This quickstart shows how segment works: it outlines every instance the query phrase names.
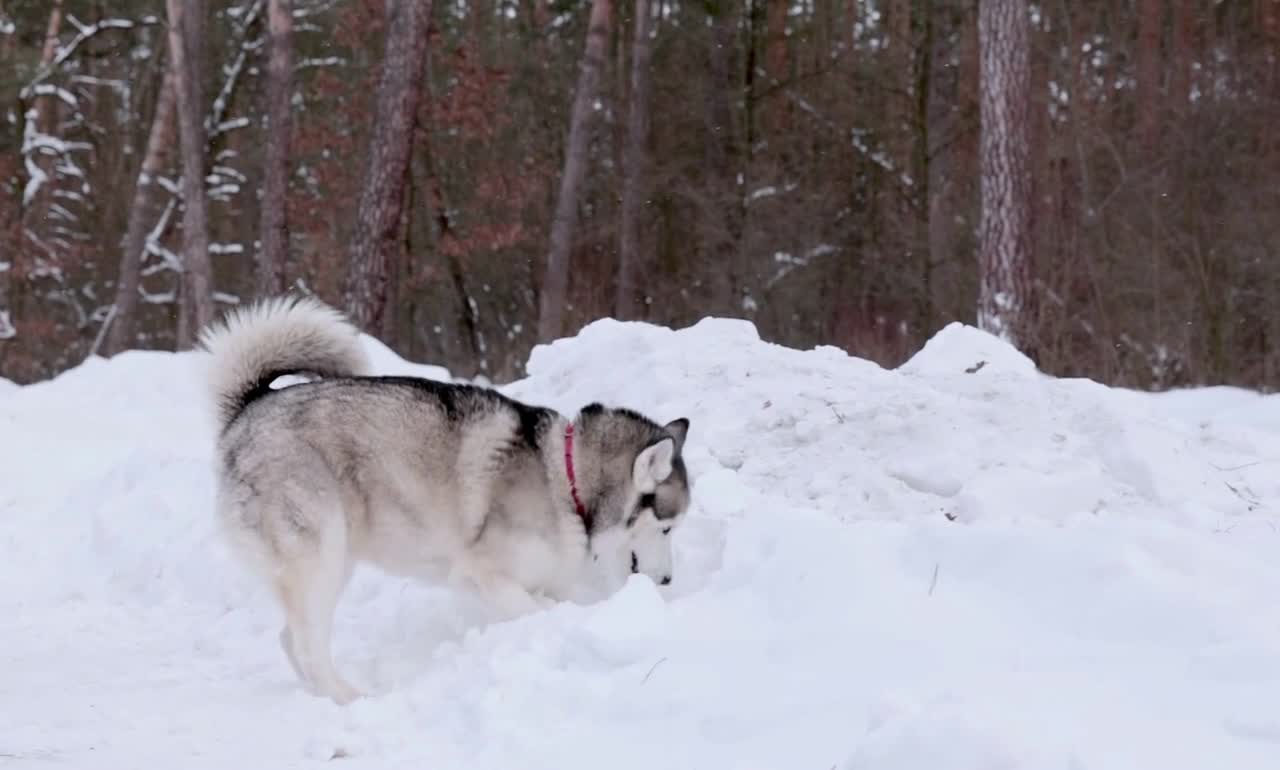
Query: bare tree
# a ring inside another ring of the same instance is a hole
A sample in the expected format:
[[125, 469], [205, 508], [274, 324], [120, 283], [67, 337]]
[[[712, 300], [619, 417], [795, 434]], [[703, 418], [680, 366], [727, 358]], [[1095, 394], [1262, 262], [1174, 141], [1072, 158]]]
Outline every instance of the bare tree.
[[257, 291], [259, 295], [273, 295], [284, 291], [289, 238], [286, 212], [290, 147], [290, 136], [292, 128], [290, 99], [293, 79], [292, 0], [268, 0], [268, 53], [266, 100], [267, 123], [260, 233], [260, 247], [257, 263]]
[[387, 7], [386, 48], [378, 93], [374, 132], [362, 191], [358, 204], [345, 289], [347, 309], [353, 321], [366, 332], [376, 335], [381, 329], [386, 306], [393, 250], [400, 248], [401, 216], [412, 145], [414, 121], [420, 97], [427, 47], [427, 33], [431, 0], [389, 0]]
[[166, 0], [169, 26], [168, 33], [170, 60], [174, 74], [183, 172], [183, 266], [181, 300], [175, 343], [179, 350], [191, 348], [198, 331], [213, 319], [211, 267], [208, 244], [207, 201], [205, 182], [206, 135], [203, 118], [203, 92], [201, 72], [204, 46], [203, 24], [204, 0]]
[[585, 49], [580, 66], [556, 208], [551, 225], [550, 246], [539, 298], [538, 337], [543, 340], [553, 339], [562, 333], [564, 313], [567, 304], [570, 251], [578, 214], [578, 191], [586, 172], [589, 123], [608, 44], [613, 10], [613, 0], [593, 0]]
[[650, 8], [648, 0], [635, 0], [630, 103], [628, 113], [628, 133], [624, 153], [624, 178], [619, 265], [615, 306], [615, 316], [625, 319], [637, 317], [639, 299], [636, 284], [636, 277], [641, 263], [640, 233], [641, 212], [647, 193], [648, 142], [650, 123], [649, 105], [651, 77]]
[[1030, 96], [1029, 13], [1026, 0], [981, 0], [979, 9], [980, 85], [980, 135], [981, 223], [979, 229], [980, 284], [977, 316], [979, 326], [1019, 347], [1031, 344], [1032, 283], [1030, 215]]
[[145, 250], [148, 227], [155, 218], [154, 193], [157, 178], [162, 171], [166, 154], [174, 142], [174, 118], [176, 102], [175, 73], [171, 66], [166, 69], [156, 103], [142, 162], [137, 175], [122, 248], [114, 305], [111, 313], [104, 351], [108, 355], [113, 355], [126, 349], [133, 341], [134, 324], [139, 288], [140, 268]]

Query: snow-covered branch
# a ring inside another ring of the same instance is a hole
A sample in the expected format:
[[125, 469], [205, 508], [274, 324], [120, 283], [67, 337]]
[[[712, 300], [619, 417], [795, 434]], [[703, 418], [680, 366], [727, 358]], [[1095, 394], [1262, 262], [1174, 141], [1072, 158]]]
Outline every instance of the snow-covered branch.
[[263, 0], [254, 0], [246, 7], [238, 7], [227, 10], [227, 15], [235, 21], [234, 37], [239, 40], [232, 61], [223, 67], [224, 80], [213, 102], [212, 109], [206, 121], [205, 127], [211, 140], [226, 131], [240, 126], [240, 124], [224, 126], [227, 107], [233, 94], [250, 53], [258, 49], [262, 44], [261, 38], [252, 39], [248, 37], [251, 28], [259, 18], [264, 4]]
[[137, 21], [118, 18], [106, 19], [87, 25], [79, 21], [74, 15], [68, 14], [67, 19], [78, 31], [68, 42], [59, 46], [49, 64], [41, 69], [35, 76], [19, 93], [20, 100], [26, 101], [36, 94], [36, 88], [49, 79], [58, 69], [67, 60], [87, 41], [101, 32], [109, 30], [127, 30], [142, 26], [150, 26], [158, 23], [158, 19], [152, 15]]

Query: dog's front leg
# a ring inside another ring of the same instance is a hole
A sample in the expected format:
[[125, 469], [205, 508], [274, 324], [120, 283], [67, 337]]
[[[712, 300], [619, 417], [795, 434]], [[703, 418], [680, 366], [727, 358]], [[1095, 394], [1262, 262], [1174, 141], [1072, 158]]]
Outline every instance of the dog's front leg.
[[460, 567], [455, 569], [454, 580], [462, 580], [473, 586], [477, 593], [506, 620], [533, 613], [544, 607], [533, 594], [516, 580], [495, 570], [480, 568]]

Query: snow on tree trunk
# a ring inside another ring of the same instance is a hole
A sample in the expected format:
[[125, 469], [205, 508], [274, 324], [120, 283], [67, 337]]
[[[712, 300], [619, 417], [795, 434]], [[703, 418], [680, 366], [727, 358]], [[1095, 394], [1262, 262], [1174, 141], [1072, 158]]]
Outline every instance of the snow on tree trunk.
[[285, 288], [285, 270], [289, 241], [286, 212], [290, 147], [293, 55], [292, 32], [292, 0], [268, 0], [268, 56], [266, 92], [267, 123], [260, 233], [260, 248], [257, 264], [257, 293], [262, 296], [280, 294]]
[[[26, 116], [27, 124], [23, 143], [28, 180], [23, 195], [23, 230], [29, 237], [42, 239], [41, 233], [46, 232], [50, 205], [53, 199], [54, 167], [57, 158], [56, 141], [45, 141], [54, 134], [58, 107], [53, 94], [36, 94], [32, 100], [32, 105]], [[63, 0], [53, 0], [41, 49], [40, 72], [46, 72], [53, 66], [64, 16]], [[15, 269], [14, 274], [21, 272]]]
[[580, 67], [570, 124], [570, 129], [556, 207], [551, 226], [550, 245], [540, 292], [538, 334], [540, 340], [548, 341], [562, 334], [564, 314], [567, 303], [570, 250], [577, 221], [579, 188], [585, 175], [590, 122], [610, 32], [614, 0], [593, 0], [585, 49]]
[[638, 317], [639, 301], [636, 282], [641, 260], [640, 235], [641, 214], [646, 195], [647, 148], [650, 124], [649, 105], [651, 75], [650, 8], [648, 0], [635, 0], [630, 103], [628, 114], [628, 132], [624, 155], [624, 183], [620, 240], [620, 256], [615, 305], [615, 315], [622, 320]]
[[166, 0], [169, 20], [168, 35], [178, 113], [183, 175], [183, 266], [181, 298], [175, 345], [180, 351], [191, 347], [199, 330], [213, 319], [213, 307], [209, 251], [205, 175], [206, 135], [203, 118], [203, 92], [201, 72], [204, 42], [202, 18], [204, 3], [199, 0]]
[[387, 5], [386, 50], [378, 92], [374, 134], [368, 157], [365, 179], [357, 207], [345, 292], [347, 309], [352, 320], [364, 331], [375, 335], [381, 329], [386, 306], [393, 249], [399, 249], [401, 216], [412, 145], [413, 127], [421, 92], [427, 46], [427, 31], [431, 5], [430, 0], [391, 0]]
[[174, 144], [174, 119], [176, 103], [175, 74], [171, 65], [166, 71], [156, 103], [143, 159], [136, 180], [122, 250], [114, 305], [104, 351], [105, 355], [113, 355], [127, 349], [133, 342], [134, 320], [138, 298], [140, 270], [146, 248], [146, 238], [149, 227], [159, 215], [156, 205], [156, 180], [163, 171], [163, 163], [168, 150]]
[[980, 281], [978, 311], [978, 326], [1023, 349], [1031, 344], [1032, 288], [1030, 242], [1031, 185], [1029, 160], [1030, 120], [1029, 14], [1026, 0], [981, 0], [979, 12], [980, 82], [980, 148], [981, 220], [979, 229]]

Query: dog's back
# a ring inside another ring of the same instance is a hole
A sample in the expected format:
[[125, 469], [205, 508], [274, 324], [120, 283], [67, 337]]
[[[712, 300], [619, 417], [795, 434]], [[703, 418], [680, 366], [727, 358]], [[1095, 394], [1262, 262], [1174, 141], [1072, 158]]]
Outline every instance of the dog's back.
[[[234, 547], [273, 587], [288, 617], [281, 644], [302, 679], [341, 702], [358, 694], [335, 671], [328, 650], [334, 608], [356, 561], [370, 560], [389, 572], [443, 580], [474, 551], [490, 512], [502, 515], [505, 495], [533, 508], [525, 516], [550, 508], [537, 437], [556, 416], [550, 411], [520, 405], [492, 391], [471, 386], [400, 377], [372, 377], [356, 331], [340, 314], [313, 300], [297, 298], [264, 302], [233, 314], [201, 335], [209, 354], [209, 380], [219, 420], [217, 513]], [[270, 387], [280, 376], [306, 374], [319, 380], [277, 389]]]

